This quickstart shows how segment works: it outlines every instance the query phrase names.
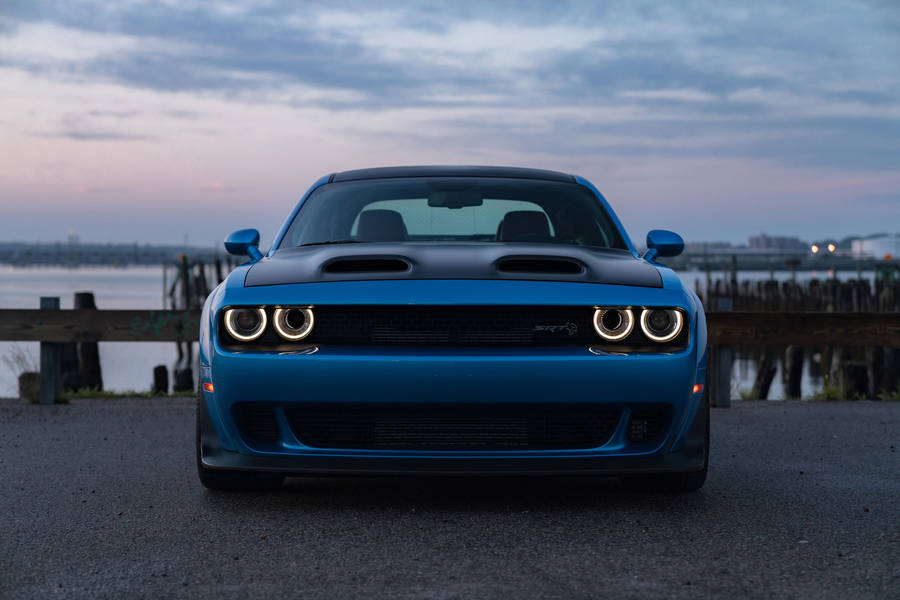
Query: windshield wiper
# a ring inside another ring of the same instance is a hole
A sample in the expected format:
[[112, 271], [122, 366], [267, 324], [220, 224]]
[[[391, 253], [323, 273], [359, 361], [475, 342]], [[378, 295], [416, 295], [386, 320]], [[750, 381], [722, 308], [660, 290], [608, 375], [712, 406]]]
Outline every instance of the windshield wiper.
[[339, 244], [343, 244], [362, 243], [357, 240], [344, 239], [346, 240], [335, 240], [327, 241], [315, 242], [300, 244], [299, 247], [310, 246], [322, 245]]

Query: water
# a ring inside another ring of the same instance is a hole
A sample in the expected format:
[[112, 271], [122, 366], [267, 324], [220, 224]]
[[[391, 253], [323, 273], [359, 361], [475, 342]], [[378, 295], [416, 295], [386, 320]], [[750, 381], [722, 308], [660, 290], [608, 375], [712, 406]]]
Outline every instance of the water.
[[[71, 269], [52, 267], [16, 268], [0, 264], [0, 308], [38, 308], [40, 296], [60, 296], [62, 308], [72, 308], [74, 293], [78, 291], [94, 291], [98, 309], [158, 309], [162, 307], [162, 267], [129, 267], [124, 269], [103, 267]], [[109, 342], [98, 344], [105, 388], [113, 390], [149, 390], [151, 385], [153, 367], [161, 363], [173, 368], [176, 357], [175, 343]], [[733, 395], [737, 398], [740, 391], [751, 389], [755, 375], [755, 364], [746, 359], [736, 361], [732, 385]], [[9, 357], [18, 352], [24, 352], [36, 367], [38, 354], [38, 342], [0, 342], [0, 358]], [[16, 376], [4, 362], [0, 362], [0, 396], [13, 396], [17, 394]], [[693, 289], [696, 281], [703, 285], [706, 273], [699, 271], [689, 271], [679, 274], [684, 282]], [[803, 394], [822, 389], [822, 379], [810, 377], [807, 367], [804, 374]], [[747, 271], [738, 273], [739, 280], [769, 279], [769, 271]], [[777, 399], [785, 397], [780, 371], [772, 384], [770, 398]], [[797, 279], [826, 278], [834, 274], [823, 272], [797, 272]], [[791, 273], [775, 271], [775, 278], [781, 281], [790, 279]], [[840, 279], [856, 278], [856, 272], [837, 272]], [[870, 280], [874, 275], [869, 271], [862, 276]], [[721, 273], [713, 272], [713, 278], [722, 277]]]

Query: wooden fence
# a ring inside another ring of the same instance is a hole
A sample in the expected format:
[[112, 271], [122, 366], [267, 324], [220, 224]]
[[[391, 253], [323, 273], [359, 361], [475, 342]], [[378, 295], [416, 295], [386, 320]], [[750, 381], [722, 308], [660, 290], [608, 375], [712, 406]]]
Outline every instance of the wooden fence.
[[[714, 405], [727, 406], [730, 401], [731, 365], [733, 361], [732, 347], [757, 345], [778, 346], [869, 346], [900, 348], [900, 313], [858, 312], [746, 312], [707, 312], [708, 341], [711, 349], [707, 388]], [[59, 384], [59, 365], [53, 363], [53, 350], [57, 344], [77, 342], [190, 342], [197, 341], [201, 311], [149, 310], [36, 310], [0, 309], [0, 341], [41, 341], [42, 356], [41, 397], [51, 400]]]

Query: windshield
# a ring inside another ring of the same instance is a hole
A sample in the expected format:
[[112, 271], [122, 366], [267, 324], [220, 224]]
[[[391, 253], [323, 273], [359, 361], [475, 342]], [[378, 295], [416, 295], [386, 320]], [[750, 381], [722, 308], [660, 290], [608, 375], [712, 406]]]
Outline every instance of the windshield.
[[309, 196], [290, 226], [279, 247], [345, 243], [386, 242], [517, 242], [559, 244], [626, 249], [624, 241], [601, 204], [590, 191], [576, 184], [549, 181], [491, 178], [458, 177], [454, 178], [401, 178], [333, 183], [320, 187]]

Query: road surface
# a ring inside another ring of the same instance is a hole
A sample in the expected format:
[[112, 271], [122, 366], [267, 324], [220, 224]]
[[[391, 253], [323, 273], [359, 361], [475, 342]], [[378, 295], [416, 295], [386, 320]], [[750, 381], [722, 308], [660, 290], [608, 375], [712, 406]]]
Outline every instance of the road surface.
[[732, 409], [713, 409], [711, 472], [706, 488], [695, 494], [665, 495], [627, 492], [616, 480], [583, 478], [448, 479], [360, 478], [292, 479], [277, 493], [212, 493], [201, 488], [194, 473], [192, 398], [79, 400], [69, 405], [42, 407], [2, 399], [0, 407], [0, 598], [255, 598], [285, 596], [309, 598], [716, 598], [900, 598], [900, 403], [742, 402]]

